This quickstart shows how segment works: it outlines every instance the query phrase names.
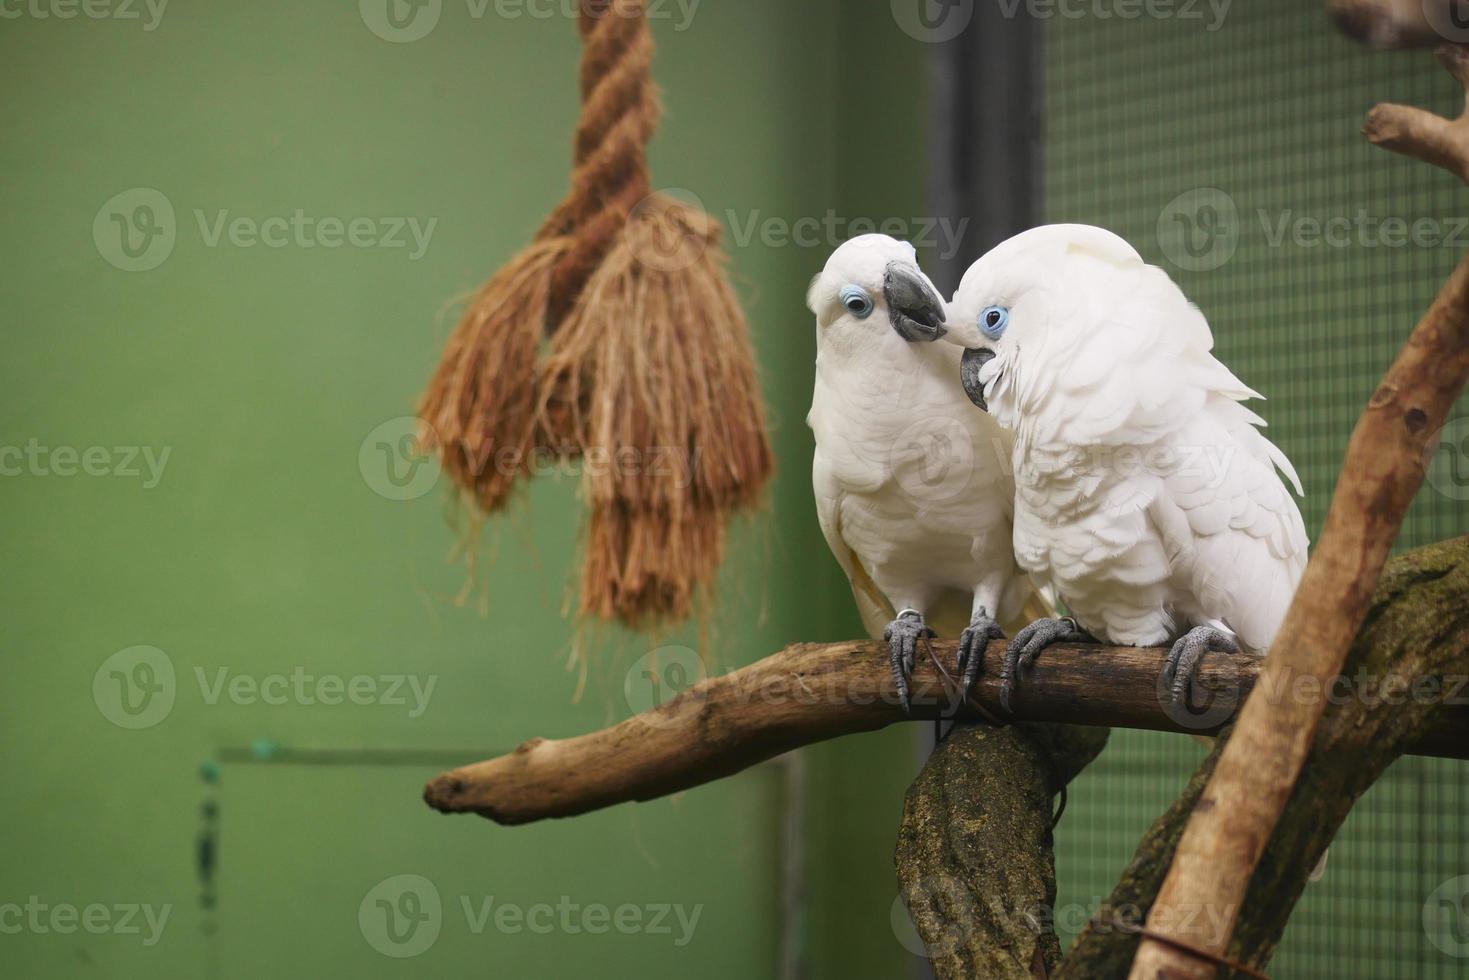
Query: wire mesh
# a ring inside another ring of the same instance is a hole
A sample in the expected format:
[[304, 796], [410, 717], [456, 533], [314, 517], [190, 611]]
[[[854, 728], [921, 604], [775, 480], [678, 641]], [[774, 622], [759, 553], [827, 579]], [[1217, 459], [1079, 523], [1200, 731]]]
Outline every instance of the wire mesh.
[[[1469, 210], [1463, 185], [1437, 169], [1370, 147], [1358, 133], [1365, 112], [1379, 100], [1408, 103], [1453, 116], [1464, 104], [1460, 88], [1425, 52], [1371, 53], [1335, 33], [1317, 0], [1223, 4], [1133, 4], [1099, 1], [1054, 6], [1046, 28], [1044, 188], [1046, 221], [1102, 224], [1130, 240], [1148, 260], [1166, 268], [1211, 320], [1219, 356], [1270, 401], [1255, 406], [1270, 424], [1269, 435], [1294, 460], [1307, 491], [1302, 508], [1313, 537], [1319, 531], [1351, 429], [1371, 391], [1469, 241]], [[1307, 888], [1271, 968], [1280, 977], [1469, 977], [1469, 877], [1466, 807], [1466, 763], [1405, 758], [1362, 799], [1337, 838], [1324, 879]], [[1058, 927], [1067, 943], [1111, 889], [1146, 827], [1172, 802], [1203, 755], [1187, 738], [1118, 731], [1103, 757], [1072, 788], [1070, 809], [1058, 833]], [[1462, 402], [1443, 432], [1439, 451], [1398, 542], [1400, 550], [1463, 533], [1469, 516], [1469, 413]]]

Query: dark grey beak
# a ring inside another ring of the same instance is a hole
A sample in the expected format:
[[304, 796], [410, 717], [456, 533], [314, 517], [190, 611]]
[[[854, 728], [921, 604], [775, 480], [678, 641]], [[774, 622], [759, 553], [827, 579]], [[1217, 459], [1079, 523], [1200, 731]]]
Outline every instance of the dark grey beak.
[[883, 290], [893, 329], [907, 342], [933, 342], [946, 334], [943, 301], [917, 272], [903, 263], [895, 261], [886, 266]]
[[988, 408], [980, 378], [981, 369], [996, 356], [994, 351], [984, 348], [966, 349], [961, 359], [960, 370], [961, 384], [970, 400], [982, 410], [987, 412]]

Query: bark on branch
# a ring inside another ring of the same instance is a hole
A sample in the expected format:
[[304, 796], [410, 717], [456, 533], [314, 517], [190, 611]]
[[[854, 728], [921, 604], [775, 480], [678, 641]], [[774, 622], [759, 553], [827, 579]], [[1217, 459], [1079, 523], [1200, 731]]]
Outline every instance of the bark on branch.
[[[662, 706], [601, 731], [563, 740], [531, 739], [510, 754], [454, 770], [428, 783], [425, 802], [443, 812], [474, 812], [503, 824], [521, 824], [551, 817], [566, 817], [622, 802], [651, 799], [718, 779], [803, 745], [905, 721], [955, 713], [975, 720], [985, 716], [954, 701], [944, 679], [926, 656], [920, 656], [913, 684], [915, 703], [911, 719], [900, 708], [882, 644], [856, 641], [823, 645], [799, 644], [733, 673], [705, 680]], [[1252, 688], [1261, 662], [1248, 656], [1210, 656], [1201, 668], [1200, 685], [1210, 696], [1194, 715], [1169, 708], [1160, 680], [1167, 649], [1073, 645], [1050, 647], [1016, 691], [1013, 706], [1020, 720], [1212, 734], [1229, 721], [1235, 707]], [[1469, 757], [1469, 709], [1444, 712], [1414, 748], [1424, 754]], [[992, 643], [973, 700], [990, 718], [1004, 717], [998, 702], [998, 680], [1005, 643]], [[956, 643], [935, 640], [933, 651], [950, 676], [956, 676]]]
[[1344, 33], [1372, 47], [1397, 49], [1432, 47], [1465, 32], [1456, 29], [1462, 26], [1454, 20], [1456, 0], [1327, 0], [1326, 7], [1328, 13]]
[[[1353, 434], [1322, 533], [1290, 609], [1262, 670], [1262, 686], [1285, 688], [1297, 677], [1328, 684], [1339, 675], [1408, 506], [1424, 480], [1427, 459], [1469, 373], [1469, 258], [1458, 264], [1372, 397]], [[1147, 926], [1173, 942], [1143, 941], [1131, 977], [1212, 978], [1216, 966], [1206, 958], [1181, 952], [1178, 942], [1211, 956], [1223, 955], [1250, 882], [1301, 774], [1325, 705], [1320, 700], [1287, 698], [1274, 703], [1257, 696], [1247, 699], [1237, 725], [1191, 815]], [[1368, 121], [1367, 136], [1392, 150], [1437, 164], [1462, 177], [1469, 174], [1469, 123], [1444, 121], [1400, 107], [1379, 107]], [[1469, 60], [1460, 48], [1440, 50], [1440, 59], [1461, 83], [1469, 84]], [[1211, 908], [1224, 917], [1223, 928], [1197, 920], [1180, 922], [1173, 909]]]
[[1101, 752], [1109, 735], [1105, 729], [1026, 723], [1002, 728], [985, 725], [960, 725], [938, 746], [908, 792], [894, 860], [903, 897], [938, 977], [1026, 978], [1046, 976], [1060, 958], [1060, 946], [1053, 927], [1056, 891], [1052, 833], [1052, 798]]
[[[1307, 767], [1295, 787], [1244, 898], [1226, 956], [1260, 971], [1268, 964], [1309, 875], [1359, 797], [1402, 755], [1420, 730], [1445, 709], [1428, 699], [1411, 698], [1392, 704], [1366, 697], [1331, 703], [1314, 738]], [[1461, 537], [1394, 558], [1384, 572], [1366, 622], [1350, 653], [1347, 675], [1372, 677], [1405, 691], [1423, 679], [1463, 676], [1469, 668], [1469, 537]], [[1225, 909], [1208, 906], [1160, 906], [1159, 889], [1190, 815], [1201, 799], [1223, 751], [1228, 732], [1177, 802], [1151, 828], [1106, 904], [1107, 915], [1086, 929], [1052, 980], [1109, 980], [1126, 976], [1138, 946], [1138, 936], [1124, 928], [1148, 914], [1149, 921], [1195, 918], [1215, 924]]]

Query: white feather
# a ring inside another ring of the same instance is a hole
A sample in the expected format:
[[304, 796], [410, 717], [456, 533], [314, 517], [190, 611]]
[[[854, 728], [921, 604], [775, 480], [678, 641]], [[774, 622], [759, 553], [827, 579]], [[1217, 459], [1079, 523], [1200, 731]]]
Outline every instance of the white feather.
[[[1055, 591], [1081, 625], [1106, 642], [1140, 645], [1166, 644], [1189, 627], [1221, 622], [1251, 650], [1263, 653], [1273, 640], [1306, 564], [1307, 540], [1301, 515], [1281, 475], [1300, 493], [1299, 477], [1284, 454], [1261, 434], [1262, 420], [1240, 402], [1258, 396], [1212, 354], [1213, 338], [1206, 320], [1162, 270], [1151, 267], [1110, 233], [1080, 226], [1050, 226], [1025, 233], [997, 247], [971, 268], [949, 308], [950, 339], [962, 346], [992, 348], [996, 355], [983, 372], [990, 409], [1016, 436], [1015, 554], [1022, 569]], [[1009, 325], [999, 340], [986, 339], [977, 328], [979, 312], [993, 304], [1010, 308]]]

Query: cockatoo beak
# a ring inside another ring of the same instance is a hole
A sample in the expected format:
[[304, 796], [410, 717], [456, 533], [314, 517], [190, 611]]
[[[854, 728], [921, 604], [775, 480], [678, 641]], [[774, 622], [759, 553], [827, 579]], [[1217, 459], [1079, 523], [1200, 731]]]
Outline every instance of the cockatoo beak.
[[988, 411], [983, 384], [980, 379], [981, 370], [996, 356], [994, 351], [987, 348], [967, 348], [961, 358], [960, 371], [961, 384], [970, 400], [983, 411]]
[[906, 342], [933, 342], [946, 334], [944, 302], [918, 269], [901, 262], [895, 261], [888, 264], [885, 271], [883, 290], [893, 328]]

